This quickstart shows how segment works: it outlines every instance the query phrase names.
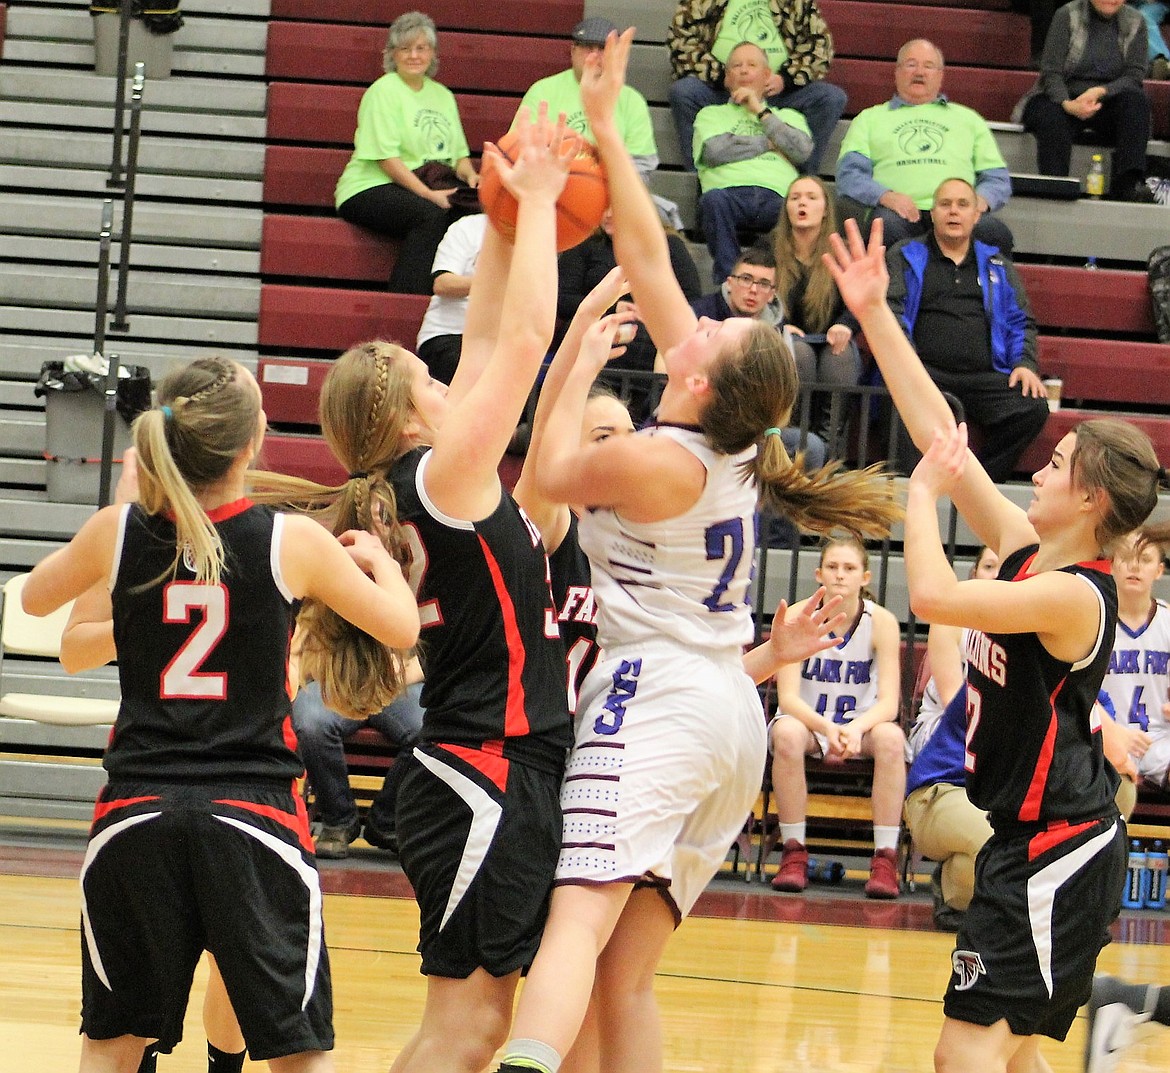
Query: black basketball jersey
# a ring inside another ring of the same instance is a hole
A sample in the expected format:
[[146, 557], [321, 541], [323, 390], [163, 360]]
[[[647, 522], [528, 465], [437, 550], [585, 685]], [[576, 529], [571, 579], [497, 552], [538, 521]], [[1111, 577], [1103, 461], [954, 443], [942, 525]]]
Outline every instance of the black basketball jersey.
[[589, 561], [579, 545], [577, 517], [571, 513], [569, 527], [559, 546], [549, 558], [552, 587], [560, 633], [566, 652], [570, 711], [575, 714], [580, 689], [586, 677], [596, 662], [600, 651], [597, 644], [596, 609], [592, 588]]
[[123, 509], [111, 586], [114, 628], [122, 696], [120, 709], [104, 764], [112, 777], [171, 781], [289, 781], [302, 773], [291, 722], [288, 656], [297, 603], [280, 578], [279, 559], [284, 516], [241, 499], [210, 512], [224, 546], [226, 566], [219, 585], [195, 584], [193, 572], [181, 558], [174, 576], [170, 576], [176, 538], [174, 523], [160, 515], [148, 515], [135, 505]]
[[502, 752], [502, 756], [560, 774], [571, 739], [566, 687], [565, 652], [557, 626], [546, 557], [539, 533], [506, 491], [490, 517], [474, 523], [446, 517], [426, 498], [422, 478], [430, 451], [421, 450], [403, 457], [391, 472], [400, 518], [412, 546], [412, 561], [407, 575], [418, 600], [422, 627], [420, 654], [425, 671], [423, 740]]
[[[1043, 825], [1055, 820], [1076, 820], [1104, 816], [1111, 812], [1118, 778], [1104, 758], [1099, 725], [1092, 711], [1108, 663], [1117, 621], [1117, 596], [1108, 560], [1062, 567], [1091, 585], [1100, 602], [1101, 614], [1097, 639], [1090, 654], [1075, 664], [1053, 658], [1034, 633], [1002, 634], [969, 630], [966, 655], [968, 680], [966, 769], [968, 795], [974, 804], [989, 811], [992, 824], [998, 831], [1013, 825]], [[1026, 578], [1038, 547], [1030, 546], [1010, 555], [1001, 566], [999, 579], [1015, 581]]]

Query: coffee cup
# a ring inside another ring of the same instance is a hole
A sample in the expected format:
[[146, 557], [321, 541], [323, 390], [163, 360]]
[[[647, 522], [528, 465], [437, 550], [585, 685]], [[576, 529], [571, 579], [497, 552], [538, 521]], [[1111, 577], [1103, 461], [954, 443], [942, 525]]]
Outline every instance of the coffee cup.
[[1046, 378], [1043, 382], [1046, 394], [1047, 402], [1050, 411], [1055, 412], [1060, 410], [1063, 381], [1059, 378]]

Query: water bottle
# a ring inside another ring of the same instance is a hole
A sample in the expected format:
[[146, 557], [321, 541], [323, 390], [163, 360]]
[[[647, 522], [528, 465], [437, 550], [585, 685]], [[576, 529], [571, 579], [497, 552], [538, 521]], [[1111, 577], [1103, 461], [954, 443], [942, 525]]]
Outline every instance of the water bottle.
[[1104, 173], [1103, 158], [1101, 154], [1093, 154], [1087, 175], [1085, 187], [1087, 196], [1093, 199], [1098, 199], [1104, 194]]
[[1148, 876], [1148, 883], [1144, 903], [1146, 908], [1157, 909], [1165, 909], [1167, 892], [1167, 874], [1170, 858], [1162, 841], [1157, 839], [1146, 855], [1146, 869]]
[[808, 874], [811, 881], [828, 884], [839, 884], [845, 877], [845, 867], [841, 862], [834, 860], [822, 860], [810, 859], [808, 863]]
[[1146, 868], [1146, 854], [1137, 840], [1132, 840], [1128, 856], [1126, 882], [1122, 897], [1122, 907], [1132, 909], [1144, 908], [1149, 874]]

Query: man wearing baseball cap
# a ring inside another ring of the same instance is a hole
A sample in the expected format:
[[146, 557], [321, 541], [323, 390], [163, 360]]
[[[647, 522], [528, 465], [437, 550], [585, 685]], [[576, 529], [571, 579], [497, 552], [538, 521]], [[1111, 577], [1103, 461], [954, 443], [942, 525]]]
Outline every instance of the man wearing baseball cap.
[[[553, 117], [563, 111], [568, 126], [590, 141], [594, 139], [580, 99], [580, 81], [588, 54], [603, 49], [608, 33], [618, 32], [618, 27], [605, 17], [593, 16], [581, 20], [570, 33], [570, 69], [539, 80], [529, 88], [520, 104], [534, 114], [542, 100], [548, 102], [548, 114]], [[638, 91], [627, 85], [622, 88], [615, 117], [621, 136], [643, 178], [658, 166], [658, 157], [648, 105], [645, 99]]]

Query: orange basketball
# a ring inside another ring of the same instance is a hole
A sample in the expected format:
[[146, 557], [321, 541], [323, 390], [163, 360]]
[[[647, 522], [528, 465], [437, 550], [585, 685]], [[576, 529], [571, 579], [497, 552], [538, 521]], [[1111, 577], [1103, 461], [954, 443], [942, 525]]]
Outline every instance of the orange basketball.
[[[596, 230], [609, 203], [606, 179], [595, 147], [572, 131], [566, 131], [565, 137], [576, 144], [576, 152], [571, 161], [568, 179], [557, 203], [557, 251], [562, 252], [579, 244]], [[480, 202], [492, 225], [509, 242], [514, 240], [518, 206], [512, 194], [505, 189], [495, 168], [490, 166], [484, 168], [478, 190]], [[495, 143], [508, 162], [515, 162], [518, 136], [510, 131]]]

